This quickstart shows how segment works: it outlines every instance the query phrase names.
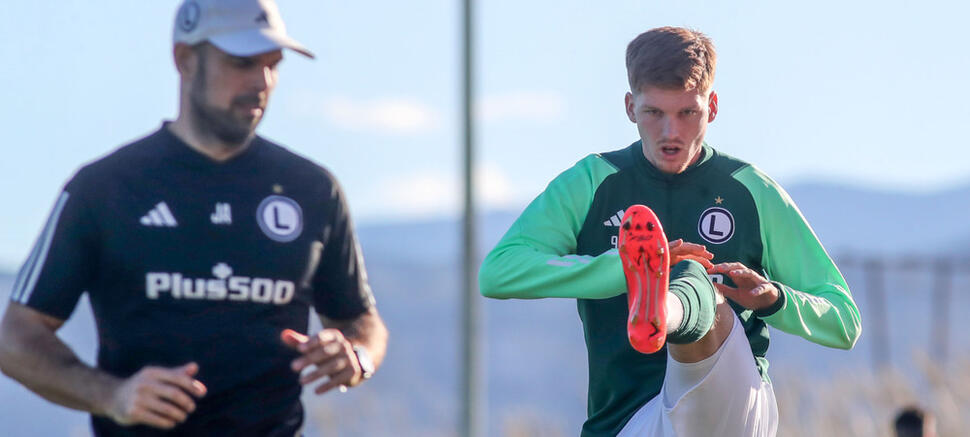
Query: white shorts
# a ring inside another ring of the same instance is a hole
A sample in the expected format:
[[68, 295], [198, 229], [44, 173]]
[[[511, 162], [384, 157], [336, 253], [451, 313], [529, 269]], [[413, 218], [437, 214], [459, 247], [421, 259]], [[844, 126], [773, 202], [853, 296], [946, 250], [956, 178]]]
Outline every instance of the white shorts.
[[640, 436], [663, 437], [772, 437], [776, 435], [778, 424], [777, 405], [771, 384], [763, 380], [758, 372], [750, 346], [739, 320], [734, 315], [734, 325], [727, 339], [714, 355], [696, 363], [679, 363], [668, 355], [665, 380], [660, 394], [653, 398], [640, 408], [618, 435], [625, 437]]

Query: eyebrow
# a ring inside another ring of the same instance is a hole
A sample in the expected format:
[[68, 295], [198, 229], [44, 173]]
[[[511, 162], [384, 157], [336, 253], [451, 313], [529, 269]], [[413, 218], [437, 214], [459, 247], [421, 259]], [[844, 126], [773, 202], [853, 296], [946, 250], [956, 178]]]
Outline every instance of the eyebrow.
[[[702, 105], [696, 104], [698, 105], [694, 105], [682, 107], [675, 112], [678, 112], [689, 110], [698, 110], [702, 109]], [[641, 107], [641, 110], [646, 110], [650, 109], [654, 110], [658, 110], [662, 112], [666, 112], [661, 108], [653, 105], [645, 104]]]

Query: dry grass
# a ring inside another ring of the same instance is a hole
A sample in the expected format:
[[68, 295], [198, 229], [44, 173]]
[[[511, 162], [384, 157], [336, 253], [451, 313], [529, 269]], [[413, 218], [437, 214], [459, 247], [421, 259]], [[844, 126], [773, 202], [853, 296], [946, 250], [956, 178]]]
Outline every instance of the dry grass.
[[[969, 434], [970, 424], [970, 356], [943, 364], [934, 362], [924, 353], [915, 353], [913, 359], [914, 369], [908, 375], [894, 367], [875, 372], [869, 370], [843, 371], [830, 380], [804, 379], [796, 369], [787, 369], [773, 376], [780, 417], [779, 437], [849, 436], [854, 437], [884, 437], [893, 435], [891, 424], [896, 413], [904, 406], [917, 404], [936, 414], [939, 437], [961, 437]], [[402, 398], [394, 399], [365, 392], [353, 395], [305, 397], [309, 430], [323, 435], [348, 436], [371, 435], [426, 436], [450, 437], [455, 435], [455, 409], [453, 405], [439, 405], [429, 410], [426, 404]], [[576, 434], [578, 430], [564, 429], [555, 412], [544, 410], [540, 407], [523, 405], [505, 411], [490, 419], [492, 429], [489, 434], [510, 437], [556, 437]], [[416, 419], [414, 408], [421, 408], [426, 413], [424, 420]]]
[[901, 407], [916, 404], [931, 411], [937, 418], [939, 437], [965, 437], [970, 426], [970, 357], [943, 364], [934, 362], [924, 353], [914, 353], [916, 371], [909, 376], [894, 368], [886, 368], [878, 372], [864, 371], [844, 372], [829, 381], [796, 379], [795, 373], [787, 373], [775, 379], [775, 389], [781, 421], [778, 435], [788, 437], [830, 436], [877, 437], [893, 435], [892, 421]]

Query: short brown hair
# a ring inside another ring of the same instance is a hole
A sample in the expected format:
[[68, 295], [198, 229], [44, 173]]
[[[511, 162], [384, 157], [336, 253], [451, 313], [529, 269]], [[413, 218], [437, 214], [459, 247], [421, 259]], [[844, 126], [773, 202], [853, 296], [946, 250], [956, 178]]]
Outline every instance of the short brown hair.
[[649, 30], [639, 35], [628, 44], [626, 55], [626, 64], [631, 91], [638, 92], [643, 86], [652, 86], [668, 89], [681, 89], [688, 90], [696, 88], [705, 91], [711, 88], [714, 78], [716, 66], [716, 53], [712, 40], [701, 32], [679, 27], [662, 27]]

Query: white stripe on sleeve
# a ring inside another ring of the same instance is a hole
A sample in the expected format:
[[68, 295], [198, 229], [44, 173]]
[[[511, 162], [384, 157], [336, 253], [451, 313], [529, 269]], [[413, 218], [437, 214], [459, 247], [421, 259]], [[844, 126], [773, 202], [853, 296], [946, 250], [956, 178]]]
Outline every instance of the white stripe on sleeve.
[[36, 243], [33, 256], [19, 273], [24, 277], [18, 279], [19, 288], [15, 288], [14, 292], [15, 300], [23, 304], [27, 302], [31, 295], [38, 279], [40, 273], [44, 266], [60, 216], [70, 195], [65, 190], [58, 199], [41, 235]]

